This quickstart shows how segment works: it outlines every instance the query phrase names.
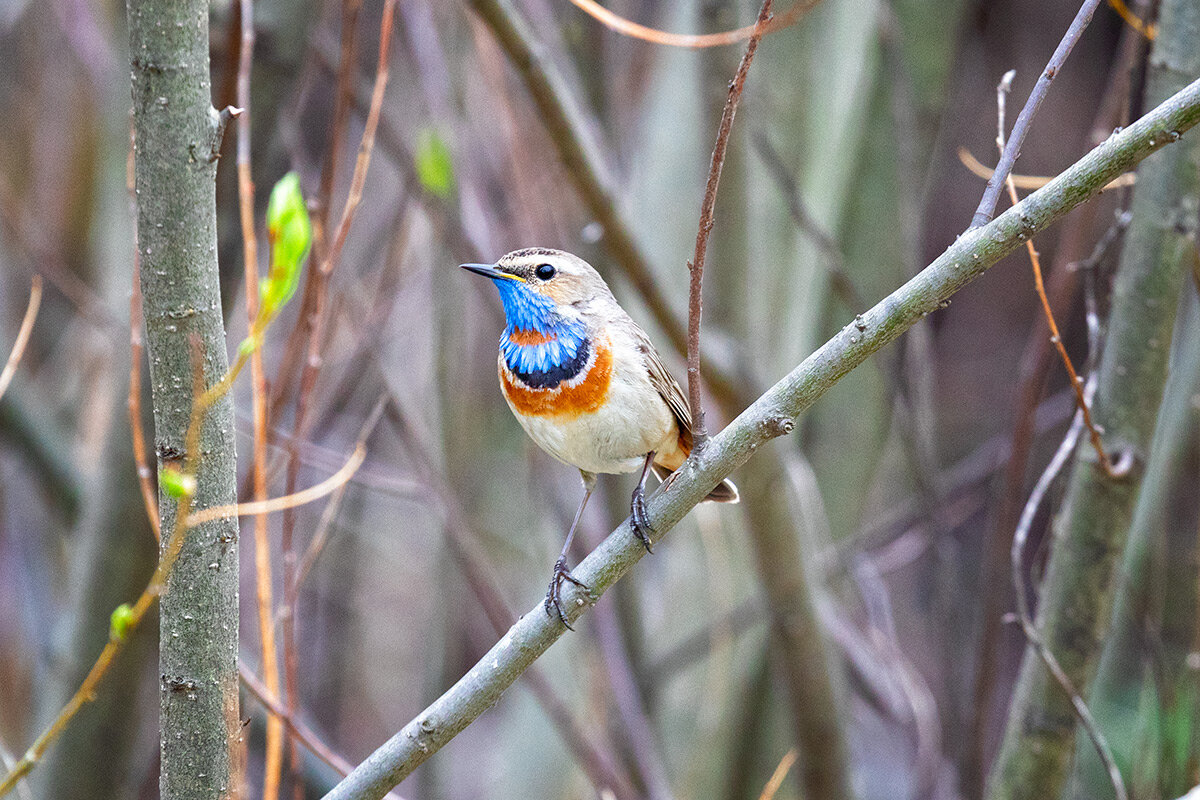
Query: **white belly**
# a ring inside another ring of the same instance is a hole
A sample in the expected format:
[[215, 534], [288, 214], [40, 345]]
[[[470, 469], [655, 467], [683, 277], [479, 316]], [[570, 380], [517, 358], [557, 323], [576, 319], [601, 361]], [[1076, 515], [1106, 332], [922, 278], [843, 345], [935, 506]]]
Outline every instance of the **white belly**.
[[613, 373], [605, 400], [593, 411], [571, 415], [557, 414], [534, 415], [521, 413], [506, 393], [506, 399], [521, 425], [536, 444], [559, 460], [587, 472], [598, 473], [627, 473], [641, 469], [646, 454], [653, 451], [669, 455], [678, 449], [678, 430], [675, 418], [652, 382], [636, 351], [626, 358], [626, 348], [616, 347], [613, 356]]

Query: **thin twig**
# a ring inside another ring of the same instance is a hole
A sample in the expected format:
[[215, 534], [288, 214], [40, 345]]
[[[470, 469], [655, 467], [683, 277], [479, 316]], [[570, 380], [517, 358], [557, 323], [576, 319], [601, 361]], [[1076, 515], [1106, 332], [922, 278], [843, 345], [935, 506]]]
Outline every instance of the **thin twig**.
[[1153, 40], [1157, 34], [1157, 26], [1153, 23], [1148, 24], [1141, 18], [1132, 12], [1123, 0], [1108, 0], [1108, 3], [1127, 24], [1148, 40]]
[[782, 30], [795, 24], [809, 11], [821, 2], [821, 0], [798, 0], [784, 12], [769, 21], [761, 33], [757, 34], [759, 22], [729, 31], [697, 35], [670, 33], [634, 22], [611, 11], [593, 0], [569, 0], [572, 4], [610, 29], [625, 36], [661, 45], [694, 49], [728, 45], [747, 40], [756, 35], [766, 35]]
[[[361, 0], [347, 0], [343, 7], [341, 62], [339, 66], [335, 124], [328, 158], [322, 175], [320, 220], [321, 246], [315, 249], [319, 268], [312, 273], [306, 291], [306, 313], [301, 318], [308, 327], [305, 362], [301, 374], [292, 438], [289, 443], [285, 491], [294, 492], [300, 466], [295, 453], [295, 443], [303, 436], [312, 396], [322, 362], [320, 353], [327, 307], [328, 286], [362, 194], [387, 81], [395, 0], [387, 0], [384, 6], [380, 26], [377, 69], [371, 103], [359, 148], [349, 194], [343, 208], [332, 246], [327, 245], [324, 234], [327, 229], [329, 201], [353, 94], [353, 83], [356, 72], [355, 30]], [[298, 687], [295, 631], [297, 602], [296, 559], [293, 541], [294, 518], [289, 512], [283, 519], [282, 548], [285, 567], [284, 584], [286, 612], [283, 627], [285, 650], [285, 703], [293, 710]]]
[[[393, 402], [387, 408], [397, 422], [400, 435], [420, 469], [420, 475], [428, 488], [439, 500], [446, 515], [445, 531], [452, 555], [497, 636], [502, 636], [518, 617], [506, 602], [489, 570], [487, 559], [480, 553], [476, 544], [482, 537], [472, 527], [455, 489], [447, 478], [433, 467], [438, 462], [416, 431], [401, 405]], [[551, 682], [535, 665], [522, 676], [537, 701], [551, 721], [563, 742], [599, 794], [608, 789], [622, 800], [639, 797], [626, 776], [618, 770], [605, 748], [595, 746], [575, 720], [568, 705], [560, 698]]]
[[839, 245], [817, 220], [802, 199], [796, 179], [785, 163], [779, 152], [764, 133], [756, 132], [752, 137], [755, 148], [768, 172], [779, 186], [790, 216], [798, 229], [811, 238], [826, 260], [825, 269], [829, 276], [831, 288], [848, 310], [854, 313], [866, 308], [868, 304], [846, 269], [844, 259]]
[[187, 518], [187, 527], [193, 527], [213, 520], [236, 516], [263, 515], [297, 507], [312, 502], [333, 492], [345, 484], [353, 475], [365, 459], [365, 448], [359, 444], [340, 470], [323, 481], [307, 489], [287, 495], [266, 500], [212, 507], [191, 513]]
[[257, 700], [267, 711], [269, 715], [281, 719], [295, 738], [316, 757], [342, 776], [348, 775], [353, 766], [350, 762], [327, 746], [311, 729], [285, 708], [275, 695], [271, 694], [265, 685], [247, 664], [239, 660], [238, 666], [240, 679], [247, 692]]
[[[986, 166], [965, 147], [960, 146], [957, 150], [957, 156], [959, 160], [970, 172], [979, 177], [986, 179], [991, 178], [994, 173], [993, 169]], [[1014, 174], [1010, 173], [1009, 177], [1018, 189], [1027, 190], [1035, 190], [1047, 184], [1052, 180], [1052, 176], [1039, 176]], [[1129, 172], [1116, 178], [1104, 187], [1103, 191], [1135, 185], [1136, 181], [1136, 172]]]
[[[269, 713], [281, 719], [294, 739], [305, 747], [312, 754], [344, 778], [353, 768], [353, 764], [331, 748], [310, 728], [300, 719], [285, 708], [276, 695], [272, 695], [263, 683], [248, 665], [239, 660], [238, 667], [240, 679], [247, 692], [259, 702]], [[397, 793], [391, 792], [386, 796], [392, 800], [403, 800]]]
[[1101, 0], [1084, 0], [1079, 11], [1048, 62], [1014, 124], [1012, 132], [972, 219], [971, 228], [980, 227], [991, 220], [1002, 188], [1018, 157], [1031, 122], [1047, 93], [1051, 82], [1055, 78], [1071, 51], [1082, 35]]
[[[16, 760], [11, 752], [7, 747], [0, 743], [0, 761], [6, 771], [13, 770], [16, 764]], [[27, 781], [21, 780], [16, 784], [15, 788], [20, 800], [33, 800], [33, 795]]]
[[32, 279], [29, 301], [14, 344], [3, 369], [0, 373], [0, 398], [4, 395], [11, 381], [22, 358], [30, 337], [32, 329], [38, 314], [42, 296], [42, 280], [40, 274], [35, 274]]
[[[796, 416], [810, 408], [826, 391], [880, 348], [890, 343], [1031, 236], [1096, 194], [1103, 185], [1141, 159], [1177, 140], [1169, 131], [1184, 132], [1200, 122], [1200, 84], [1197, 80], [1083, 157], [1052, 182], [982, 228], [960, 236], [931, 264], [861, 316], [862, 329], [848, 324], [754, 402], [710, 441], [706, 456], [693, 469], [679, 473], [670, 492], [657, 492], [649, 498], [647, 511], [664, 536], [720, 481], [762, 449], [768, 441], [785, 433]], [[513, 625], [497, 643], [456, 684], [387, 741], [326, 796], [326, 800], [357, 800], [382, 796], [487, 710], [565, 631], [565, 627], [544, 613], [540, 602]], [[572, 571], [592, 589], [586, 595], [572, 586], [564, 597], [568, 621], [576, 620], [646, 554], [626, 520]]]
[[[185, 523], [193, 498], [192, 491], [186, 491], [178, 500], [174, 527], [160, 554], [159, 563], [139, 598], [122, 616], [121, 633], [114, 632], [80, 685], [48, 727], [36, 740], [0, 783], [0, 797], [6, 794], [20, 778], [27, 774], [40, 762], [46, 751], [66, 729], [83, 706], [94, 699], [98, 686], [117, 656], [124, 648], [153, 604], [163, 592], [181, 551], [189, 528]], [[212, 406], [226, 394], [248, 358], [242, 353], [221, 380], [208, 389], [204, 390], [203, 360], [199, 352], [199, 339], [193, 335], [193, 394], [195, 398], [185, 437], [183, 475], [191, 477], [193, 484], [201, 459], [200, 435], [202, 424]]]
[[[258, 253], [254, 214], [254, 189], [251, 160], [251, 107], [250, 86], [255, 38], [252, 0], [239, 0], [240, 35], [236, 88], [236, 101], [242, 112], [237, 118], [238, 134], [236, 153], [239, 212], [243, 245], [245, 300], [248, 325], [253, 326], [258, 313]], [[273, 613], [271, 553], [266, 514], [259, 512], [254, 519], [256, 609], [260, 632], [260, 650], [265, 687], [273, 695], [279, 695], [280, 679]], [[253, 435], [253, 495], [257, 505], [267, 500], [266, 471], [267, 429], [266, 390], [261, 348], [256, 346], [251, 356]], [[282, 721], [277, 715], [268, 715], [266, 727], [262, 800], [277, 800], [283, 764], [284, 730]]]
[[797, 758], [797, 750], [792, 747], [782, 758], [765, 785], [758, 800], [773, 800], [787, 775]]
[[[1008, 556], [1012, 535], [1026, 498], [1028, 463], [1035, 436], [1036, 409], [1044, 389], [1054, 354], [1042, 315], [1030, 326], [1019, 362], [1012, 424], [1008, 437], [1010, 445], [1003, 472], [1001, 491], [986, 540], [981, 569], [982, 625], [971, 705], [973, 712], [961, 770], [966, 793], [973, 797], [983, 796], [987, 740], [997, 676], [995, 666], [1003, 630], [1000, 617], [1007, 606]], [[1087, 136], [1088, 147], [1099, 145], [1117, 128], [1128, 124], [1133, 67], [1143, 58], [1144, 45], [1137, 33], [1128, 27], [1122, 31], [1120, 41]], [[1099, 207], [1091, 202], [1070, 215], [1062, 226], [1048, 278], [1047, 293], [1053, 309], [1068, 308], [1076, 292], [1078, 275], [1069, 265], [1084, 256]]]
[[717, 192], [726, 155], [730, 133], [749, 69], [770, 16], [772, 0], [764, 0], [755, 27], [728, 91], [712, 155], [701, 211], [693, 259], [688, 265], [690, 274], [687, 343], [687, 371], [689, 404], [692, 415], [692, 429], [693, 449], [701, 451], [708, 437], [702, 401], [700, 366], [700, 333], [702, 310], [702, 281], [709, 236], [714, 223], [714, 212]]
[[[1111, 749], [1085, 702], [1043, 639], [1031, 616], [1024, 570], [1024, 550], [1034, 518], [1043, 498], [1054, 480], [1074, 450], [1084, 426], [1084, 415], [1082, 409], [1077, 414], [1066, 436], [1033, 489], [1023, 511], [1013, 539], [1011, 554], [1012, 577], [1015, 590], [1019, 622], [1026, 638], [1069, 699], [1075, 715], [1094, 745], [1112, 783], [1117, 800], [1127, 800], [1128, 795]], [[1088, 395], [1095, 389], [1095, 375], [1088, 383]]]
[[[287, 593], [289, 597], [286, 613], [294, 617], [296, 611], [295, 604], [298, 598], [299, 590], [320, 553], [323, 549], [345, 492], [348, 482], [342, 482], [336, 487], [330, 500], [324, 508], [315, 534], [298, 565], [293, 569], [294, 575]], [[374, 431], [386, 406], [387, 395], [381, 395], [360, 429], [356, 442], [355, 451], [365, 451], [366, 443]]]
[[[1026, 248], [1030, 261], [1036, 289], [1050, 333], [1050, 339], [1058, 352], [1070, 379], [1084, 423], [1088, 430], [1091, 444], [1106, 475], [1112, 478], [1122, 477], [1123, 472], [1119, 471], [1104, 448], [1100, 433], [1092, 419], [1088, 401], [1083, 390], [1083, 382], [1077, 373], [1066, 350], [1045, 290], [1039, 255], [1030, 237], [1026, 239]], [[997, 87], [998, 133], [996, 143], [1002, 153], [1005, 149], [1004, 137], [1006, 96], [1010, 90], [1015, 71], [1011, 70], [1006, 73]], [[1006, 176], [1005, 180], [1011, 202], [1015, 206], [1020, 202], [1011, 174]]]
[[388, 82], [391, 41], [396, 0], [385, 0], [380, 27], [379, 46], [376, 75], [370, 106], [360, 143], [350, 188], [335, 235], [333, 244], [326, 255], [322, 270], [329, 273], [339, 256], [361, 199], [373, 149], [382, 106], [383, 96]]
[[134, 242], [132, 280], [129, 321], [130, 360], [129, 390], [127, 400], [127, 408], [130, 426], [132, 451], [139, 488], [150, 525], [156, 540], [161, 540], [161, 526], [156, 492], [153, 480], [154, 474], [149, 465], [141, 403], [142, 394], [141, 379], [144, 349], [142, 333], [143, 326], [141, 280], [141, 262], [137, 230], [137, 201], [135, 189], [135, 127], [130, 119], [130, 139], [127, 160], [126, 185], [130, 207], [130, 215], [134, 228]]

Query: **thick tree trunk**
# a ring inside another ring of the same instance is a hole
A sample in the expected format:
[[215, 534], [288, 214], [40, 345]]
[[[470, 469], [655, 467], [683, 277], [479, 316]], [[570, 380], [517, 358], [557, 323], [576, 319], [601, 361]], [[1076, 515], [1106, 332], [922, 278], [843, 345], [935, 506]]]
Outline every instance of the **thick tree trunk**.
[[[210, 98], [208, 26], [208, 3], [203, 0], [128, 0], [133, 105], [136, 134], [136, 179], [141, 276], [155, 423], [155, 444], [161, 466], [184, 458], [184, 437], [193, 404], [193, 340], [207, 386], [219, 381], [227, 368], [216, 254], [215, 195], [216, 152], [221, 136]], [[230, 752], [238, 738], [237, 632], [238, 628], [237, 520], [221, 520], [191, 530], [160, 601], [161, 795], [165, 800], [224, 797], [236, 793]], [[231, 402], [226, 397], [211, 409], [203, 427], [194, 509], [227, 504], [235, 501], [234, 427]], [[161, 526], [166, 540], [175, 523], [175, 501], [160, 494]]]

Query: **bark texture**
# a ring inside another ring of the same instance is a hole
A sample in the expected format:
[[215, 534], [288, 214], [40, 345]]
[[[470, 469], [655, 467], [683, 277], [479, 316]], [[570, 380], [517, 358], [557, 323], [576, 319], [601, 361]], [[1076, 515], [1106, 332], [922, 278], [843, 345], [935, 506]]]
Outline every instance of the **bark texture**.
[[[220, 130], [210, 99], [208, 5], [204, 0], [128, 0], [134, 119], [136, 131], [136, 180], [141, 278], [155, 426], [155, 444], [160, 467], [181, 460], [193, 401], [193, 340], [207, 386], [217, 382], [228, 368], [216, 258], [215, 179]], [[190, 532], [160, 601], [161, 798], [217, 798], [231, 794], [231, 749], [238, 736], [237, 634], [238, 630], [238, 529], [235, 519], [202, 524]], [[203, 427], [194, 509], [235, 502], [234, 428], [231, 402], [227, 397], [212, 407]], [[166, 541], [175, 523], [175, 502], [160, 493], [161, 528]]]

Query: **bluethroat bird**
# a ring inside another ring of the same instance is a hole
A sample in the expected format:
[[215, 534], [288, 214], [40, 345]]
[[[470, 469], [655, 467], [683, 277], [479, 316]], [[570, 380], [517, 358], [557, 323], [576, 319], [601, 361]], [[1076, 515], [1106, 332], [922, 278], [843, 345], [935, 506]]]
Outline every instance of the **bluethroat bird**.
[[[567, 552], [599, 473], [642, 472], [631, 499], [631, 522], [634, 533], [650, 552], [653, 530], [645, 509], [645, 485], [651, 469], [663, 481], [685, 461], [692, 447], [691, 416], [687, 399], [643, 330], [623, 310], [598, 272], [581, 258], [564, 251], [530, 247], [506, 254], [495, 264], [463, 264], [462, 268], [491, 279], [500, 293], [507, 322], [499, 343], [498, 369], [502, 393], [518, 421], [535, 443], [555, 458], [580, 470], [585, 491], [554, 570], [543, 607], [570, 628], [560, 598], [564, 580], [588, 590], [567, 568]], [[738, 502], [738, 490], [727, 479], [713, 489], [706, 499], [718, 502]]]

